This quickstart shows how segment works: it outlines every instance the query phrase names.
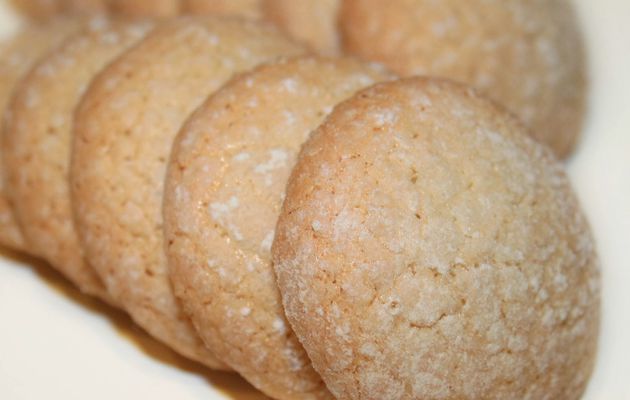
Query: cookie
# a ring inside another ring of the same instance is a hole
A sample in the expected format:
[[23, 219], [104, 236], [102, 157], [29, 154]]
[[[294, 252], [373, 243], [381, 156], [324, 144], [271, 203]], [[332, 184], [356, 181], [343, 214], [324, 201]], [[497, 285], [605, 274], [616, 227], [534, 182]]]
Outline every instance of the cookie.
[[108, 0], [11, 0], [12, 5], [20, 12], [30, 18], [43, 21], [60, 14], [75, 14], [88, 15], [103, 14], [107, 12]]
[[591, 233], [564, 170], [548, 149], [526, 136], [524, 127], [507, 113], [469, 89], [445, 81], [415, 78], [370, 87], [337, 107], [303, 147], [289, 182], [273, 245], [273, 261], [288, 320], [332, 393], [342, 399], [578, 399], [592, 370], [597, 344], [599, 313], [599, 270]]
[[106, 14], [108, 12], [108, 8], [110, 0], [61, 0], [64, 8], [64, 12], [72, 14], [72, 13], [76, 14], [87, 15]]
[[266, 394], [277, 399], [333, 399], [318, 376], [312, 369], [310, 361], [286, 322], [271, 265], [270, 246], [286, 183], [300, 146], [336, 104], [360, 89], [386, 77], [383, 72], [350, 59], [324, 59], [309, 56], [272, 63], [235, 78], [200, 107], [180, 131], [172, 153], [165, 191], [164, 222], [170, 273], [174, 287], [204, 340], [215, 354]]
[[29, 248], [31, 252], [44, 259], [70, 279], [83, 292], [111, 301], [102, 283], [89, 265], [85, 262], [75, 229], [71, 209], [68, 178], [74, 109], [92, 78], [111, 61], [142, 38], [152, 26], [148, 23], [111, 22], [103, 19], [94, 21], [87, 30], [79, 32], [68, 39], [57, 49], [37, 63], [17, 87], [10, 108], [10, 118], [5, 128], [3, 155], [7, 193]]
[[261, 0], [183, 0], [183, 8], [184, 13], [189, 13], [197, 15], [202, 14], [240, 16], [258, 20], [261, 16]]
[[340, 53], [340, 41], [337, 26], [337, 18], [341, 0], [263, 0], [264, 10], [266, 16], [289, 34], [297, 39], [302, 41], [321, 54], [336, 55]]
[[44, 21], [60, 13], [62, 9], [62, 0], [10, 0], [10, 4], [20, 13], [31, 19]]
[[181, 0], [107, 0], [109, 4], [109, 9], [113, 14], [134, 17], [171, 17], [180, 14]]
[[[0, 44], [0, 111], [3, 115], [3, 126], [8, 116], [5, 111], [12, 95], [14, 88], [35, 62], [48, 51], [57, 46], [68, 36], [79, 29], [81, 22], [75, 19], [54, 19], [46, 24], [36, 24], [28, 25], [9, 40]], [[28, 251], [25, 245], [24, 238], [18, 226], [12, 211], [4, 186], [3, 179], [0, 179], [0, 245], [17, 250]]]
[[182, 17], [162, 24], [137, 45], [114, 62], [94, 79], [76, 110], [73, 155], [70, 175], [73, 205], [78, 230], [87, 259], [100, 275], [113, 298], [122, 304], [136, 322], [154, 336], [187, 357], [200, 361], [213, 368], [228, 368], [206, 350], [176, 301], [170, 286], [163, 243], [161, 206], [166, 165], [173, 140], [184, 121], [206, 98], [234, 74], [284, 54], [301, 53], [301, 49], [266, 25], [226, 18], [190, 18]]
[[346, 0], [340, 10], [340, 23], [345, 49], [364, 58], [382, 62], [401, 75], [429, 75], [450, 78], [472, 85], [506, 106], [518, 115], [531, 129], [532, 136], [551, 147], [560, 158], [570, 156], [579, 137], [585, 110], [586, 88], [586, 71], [582, 37], [571, 4], [566, 0], [551, 0], [465, 1], [397, 0], [384, 3], [379, 0]]

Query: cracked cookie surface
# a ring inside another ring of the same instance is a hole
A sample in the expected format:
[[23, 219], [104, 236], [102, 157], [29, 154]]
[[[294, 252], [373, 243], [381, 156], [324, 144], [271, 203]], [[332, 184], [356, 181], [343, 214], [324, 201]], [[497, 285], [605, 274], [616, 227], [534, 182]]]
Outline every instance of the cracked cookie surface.
[[[46, 23], [29, 25], [11, 38], [0, 44], [0, 113], [2, 113], [2, 125], [0, 129], [4, 141], [5, 131], [4, 125], [10, 116], [7, 110], [16, 87], [24, 76], [38, 59], [61, 44], [69, 36], [80, 29], [84, 21], [73, 18], [57, 18]], [[16, 250], [29, 252], [28, 247], [14, 214], [4, 183], [5, 180], [3, 176], [0, 180], [0, 245]], [[4, 163], [0, 161], [0, 170], [4, 168]]]
[[167, 162], [173, 141], [185, 120], [206, 98], [235, 74], [287, 54], [298, 54], [303, 51], [270, 26], [236, 19], [204, 17], [181, 17], [159, 25], [148, 36], [101, 72], [91, 84], [77, 109], [70, 178], [72, 199], [78, 230], [87, 259], [101, 277], [111, 295], [124, 307], [141, 327], [182, 354], [214, 368], [229, 368], [206, 349], [175, 298], [168, 278], [162, 228], [162, 196]]
[[91, 79], [114, 58], [144, 37], [153, 24], [147, 23], [133, 23], [94, 18], [88, 27], [67, 39], [61, 46], [38, 62], [18, 86], [11, 105], [4, 141], [4, 164], [7, 168], [6, 175], [7, 191], [31, 252], [43, 258], [72, 281], [82, 291], [112, 302], [104, 287], [90, 266], [85, 262], [74, 225], [71, 207], [68, 179], [74, 110]]
[[428, 75], [453, 79], [475, 87], [506, 106], [527, 124], [533, 137], [551, 147], [558, 156], [566, 157], [570, 155], [579, 137], [586, 106], [586, 63], [583, 40], [573, 6], [569, 0], [445, 0], [441, 1], [423, 0], [345, 0], [341, 8], [339, 20], [345, 50], [370, 60], [382, 62], [401, 76]]
[[511, 116], [471, 90], [446, 81], [416, 78], [373, 86], [338, 106], [304, 145], [290, 179], [273, 246], [273, 260], [288, 320], [334, 396], [346, 399], [492, 399], [525, 398], [579, 399], [591, 374], [597, 345], [599, 314], [599, 268], [590, 231], [561, 164], [546, 149], [526, 136], [524, 128]]
[[181, 131], [173, 150], [165, 193], [165, 229], [170, 272], [175, 289], [202, 336], [214, 352], [262, 391], [277, 399], [332, 399], [285, 319], [272, 270], [270, 249], [286, 183], [300, 146], [337, 103], [349, 97], [356, 91], [388, 76], [383, 71], [350, 59], [335, 60], [315, 57], [302, 57], [264, 65], [231, 81], [199, 108]]

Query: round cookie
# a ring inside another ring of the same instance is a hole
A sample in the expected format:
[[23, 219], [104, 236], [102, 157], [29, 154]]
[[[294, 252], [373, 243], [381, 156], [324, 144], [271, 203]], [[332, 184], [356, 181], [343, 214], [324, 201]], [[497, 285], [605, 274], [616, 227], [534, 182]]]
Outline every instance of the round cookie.
[[577, 399], [584, 390], [593, 366], [597, 344], [599, 313], [599, 266], [588, 224], [573, 193], [564, 170], [548, 150], [525, 135], [525, 129], [506, 112], [464, 87], [446, 81], [415, 78], [373, 86], [337, 107], [303, 147], [289, 182], [271, 253], [288, 320], [332, 393], [342, 399]]
[[117, 15], [121, 15], [133, 17], [171, 17], [180, 14], [181, 0], [106, 0], [108, 1], [111, 12]]
[[261, 0], [183, 0], [184, 13], [199, 14], [224, 15], [242, 16], [253, 19], [259, 19], [261, 16]]
[[476, 0], [468, 1], [396, 0], [387, 2], [386, 7], [381, 0], [347, 0], [342, 4], [339, 21], [346, 50], [367, 59], [382, 62], [401, 75], [424, 75], [441, 76], [474, 86], [512, 110], [531, 128], [531, 133], [537, 140], [550, 146], [559, 157], [566, 157], [570, 155], [579, 137], [585, 110], [586, 90], [586, 70], [582, 39], [572, 5], [566, 0], [517, 0], [495, 1]]
[[263, 0], [264, 12], [266, 16], [293, 37], [302, 41], [321, 54], [336, 55], [340, 53], [340, 41], [337, 26], [337, 18], [341, 0]]
[[38, 62], [17, 87], [10, 108], [10, 117], [5, 128], [3, 155], [7, 192], [30, 251], [46, 260], [67, 277], [83, 292], [111, 301], [102, 283], [89, 265], [85, 262], [74, 225], [71, 208], [68, 178], [74, 109], [92, 78], [112, 60], [143, 37], [152, 26], [148, 23], [111, 22], [104, 19], [69, 38], [57, 49]]
[[265, 65], [232, 80], [200, 107], [182, 128], [173, 148], [165, 189], [164, 222], [170, 273], [175, 290], [205, 342], [214, 353], [266, 394], [277, 399], [333, 399], [320, 378], [312, 369], [310, 361], [286, 322], [272, 269], [270, 247], [287, 180], [300, 146], [336, 104], [360, 89], [388, 77], [383, 72], [350, 59], [323, 59], [308, 56]]
[[[63, 18], [52, 20], [45, 24], [29, 24], [9, 40], [0, 44], [0, 113], [2, 113], [2, 126], [8, 117], [6, 110], [15, 87], [38, 59], [51, 49], [57, 46], [70, 35], [80, 29], [81, 21], [74, 19]], [[4, 186], [4, 177], [0, 181], [0, 245], [13, 249], [27, 251], [24, 239], [11, 208]], [[4, 167], [0, 158], [0, 173]], [[0, 131], [5, 129], [0, 125]], [[0, 132], [3, 137], [5, 132]]]
[[79, 234], [88, 260], [104, 281], [109, 292], [130, 314], [134, 320], [151, 334], [187, 357], [201, 361], [214, 368], [228, 368], [207, 351], [177, 303], [170, 286], [163, 243], [161, 207], [164, 177], [172, 143], [180, 127], [192, 111], [234, 74], [284, 54], [301, 53], [301, 49], [266, 25], [234, 19], [203, 17], [182, 17], [162, 24], [151, 32], [143, 41], [127, 52], [98, 75], [88, 89], [75, 114], [75, 134], [70, 176], [73, 206]]

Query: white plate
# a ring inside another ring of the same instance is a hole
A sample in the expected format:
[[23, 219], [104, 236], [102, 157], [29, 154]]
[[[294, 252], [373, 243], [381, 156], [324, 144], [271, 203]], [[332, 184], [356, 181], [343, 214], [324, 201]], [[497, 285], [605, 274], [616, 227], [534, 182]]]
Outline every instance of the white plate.
[[[85, 298], [45, 265], [3, 254], [0, 258], [0, 399], [107, 399], [150, 398], [154, 400], [169, 399], [249, 399], [264, 399], [241, 379], [232, 375], [209, 372], [177, 356], [136, 329], [123, 314]], [[630, 257], [624, 251], [630, 251], [630, 0], [576, 0], [583, 20], [591, 61], [591, 107], [581, 147], [569, 164], [570, 173], [592, 225], [598, 244], [604, 272], [603, 318], [598, 363], [585, 400], [630, 400]], [[0, 0], [0, 36], [18, 26], [4, 0]]]

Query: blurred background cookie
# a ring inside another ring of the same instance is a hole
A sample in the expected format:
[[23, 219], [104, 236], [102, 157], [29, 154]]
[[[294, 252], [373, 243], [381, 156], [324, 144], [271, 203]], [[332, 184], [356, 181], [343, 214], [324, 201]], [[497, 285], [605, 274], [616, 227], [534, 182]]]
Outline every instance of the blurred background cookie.
[[180, 14], [181, 0], [107, 0], [109, 4], [109, 10], [114, 14], [135, 17], [171, 17]]
[[254, 19], [259, 19], [261, 16], [261, 0], [183, 0], [183, 12], [197, 15], [200, 14], [241, 16]]
[[112, 302], [102, 283], [89, 265], [85, 262], [75, 229], [71, 208], [68, 178], [74, 111], [85, 89], [93, 77], [112, 60], [143, 37], [153, 25], [146, 23], [132, 23], [100, 19], [91, 21], [88, 28], [70, 37], [59, 47], [39, 61], [16, 88], [4, 137], [3, 157], [6, 179], [5, 186], [28, 246], [30, 252], [44, 259], [70, 279], [82, 291]]
[[[45, 23], [27, 25], [14, 35], [0, 44], [0, 113], [2, 113], [2, 125], [0, 129], [1, 139], [3, 142], [5, 136], [4, 125], [10, 117], [6, 111], [15, 87], [35, 62], [47, 52], [59, 45], [68, 36], [80, 29], [83, 22], [78, 19], [60, 18], [51, 20]], [[11, 208], [4, 184], [4, 169], [0, 154], [0, 197], [0, 245], [16, 250], [28, 251], [23, 237]]]
[[304, 57], [268, 64], [234, 79], [209, 99], [187, 122], [178, 137], [172, 153], [165, 192], [165, 230], [170, 272], [176, 290], [203, 338], [217, 355], [267, 395], [277, 399], [332, 399], [285, 319], [271, 264], [270, 249], [286, 183], [300, 147], [310, 132], [320, 124], [336, 104], [360, 89], [389, 76], [383, 72], [350, 59], [330, 59]]
[[[109, 7], [109, 3], [116, 0], [9, 0], [12, 6], [16, 8], [21, 13], [34, 20], [44, 21], [61, 14], [72, 14], [89, 15], [104, 14], [108, 12]], [[135, 3], [135, 1], [128, 1], [125, 3]]]
[[262, 16], [261, 0], [11, 0], [11, 4], [17, 11], [34, 20], [45, 20], [60, 14], [78, 14], [89, 15], [110, 13], [114, 15], [133, 17], [170, 17], [185, 14], [201, 15], [205, 14], [214, 15], [239, 15], [249, 18], [258, 19]]
[[287, 317], [332, 394], [341, 399], [440, 399], [532, 398], [577, 399], [583, 393], [594, 365], [599, 325], [599, 267], [590, 230], [563, 168], [549, 150], [528, 137], [518, 120], [471, 90], [446, 81], [414, 78], [377, 85], [361, 92], [336, 108], [304, 145], [290, 179], [273, 246], [273, 261]]
[[62, 11], [62, 0], [10, 0], [10, 4], [14, 7], [21, 13], [26, 16], [37, 20], [44, 20], [57, 15]]
[[92, 83], [77, 110], [71, 174], [72, 199], [79, 232], [88, 260], [100, 275], [110, 293], [130, 314], [134, 320], [151, 334], [184, 355], [214, 368], [227, 369], [211, 352], [207, 351], [173, 295], [168, 277], [162, 230], [162, 196], [166, 165], [174, 138], [189, 114], [234, 74], [281, 55], [301, 53], [302, 49], [282, 36], [269, 26], [237, 19], [202, 17], [182, 17], [163, 23], [137, 45], [102, 71]]
[[314, 50], [322, 54], [331, 55], [339, 54], [340, 50], [339, 36], [337, 28], [337, 16], [341, 0], [263, 0], [264, 15], [293, 37], [308, 45]]
[[370, 60], [381, 61], [400, 75], [435, 75], [457, 80], [476, 87], [517, 114], [530, 128], [530, 134], [541, 142], [550, 146], [559, 157], [566, 157], [571, 154], [581, 130], [586, 98], [586, 74], [582, 38], [571, 2], [564, 0], [517, 0], [495, 1], [476, 0], [470, 1], [395, 0], [386, 2], [379, 0], [345, 0], [341, 8], [339, 21], [345, 50]]

